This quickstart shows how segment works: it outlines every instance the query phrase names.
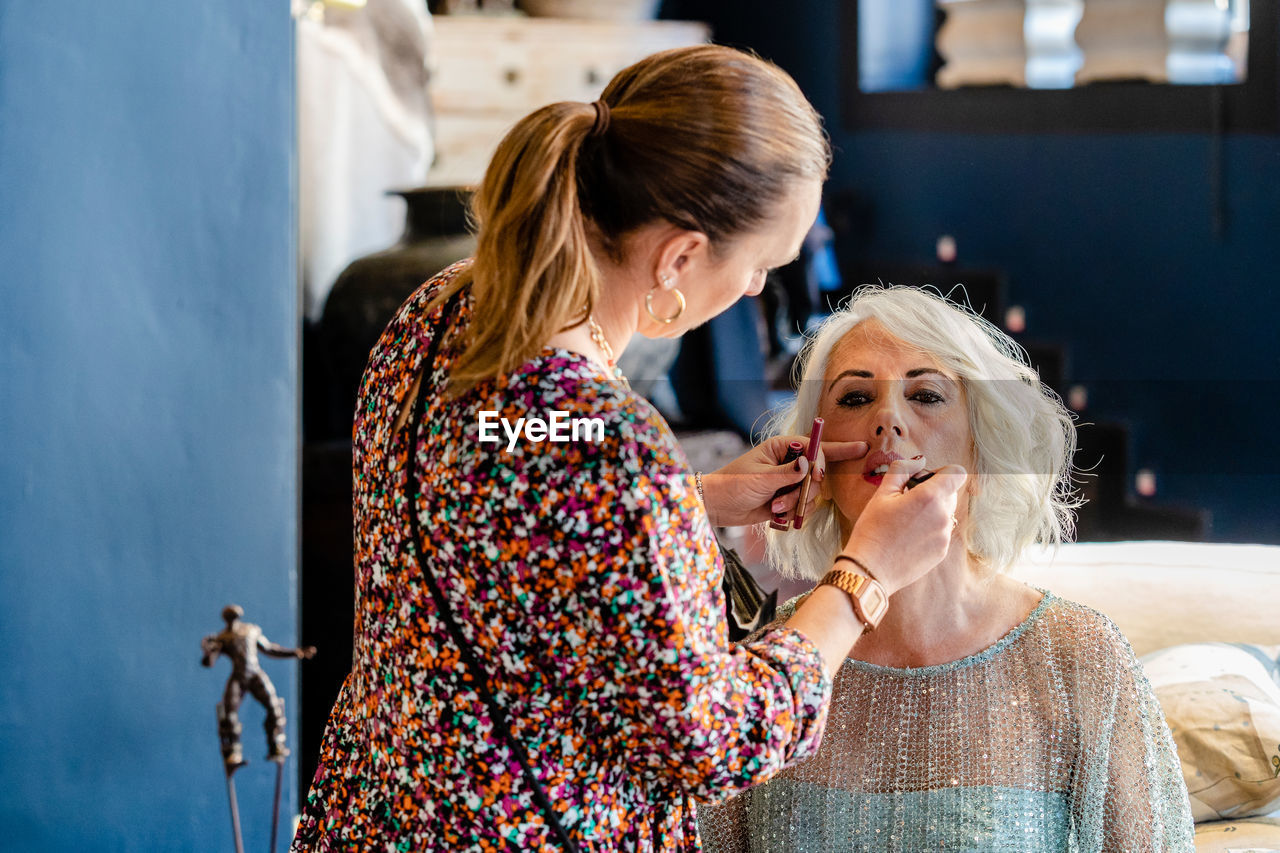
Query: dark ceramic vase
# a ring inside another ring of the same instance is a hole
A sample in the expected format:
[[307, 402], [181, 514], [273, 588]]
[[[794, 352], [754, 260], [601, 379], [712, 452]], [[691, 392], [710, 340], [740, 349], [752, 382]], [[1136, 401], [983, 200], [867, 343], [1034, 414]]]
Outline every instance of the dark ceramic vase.
[[406, 228], [400, 240], [390, 248], [356, 259], [341, 273], [328, 296], [315, 338], [319, 356], [312, 364], [322, 368], [324, 405], [316, 429], [308, 429], [308, 440], [350, 437], [357, 389], [371, 349], [400, 306], [425, 281], [451, 263], [472, 255], [476, 243], [467, 226], [468, 190], [456, 188], [421, 188], [394, 192], [407, 203]]

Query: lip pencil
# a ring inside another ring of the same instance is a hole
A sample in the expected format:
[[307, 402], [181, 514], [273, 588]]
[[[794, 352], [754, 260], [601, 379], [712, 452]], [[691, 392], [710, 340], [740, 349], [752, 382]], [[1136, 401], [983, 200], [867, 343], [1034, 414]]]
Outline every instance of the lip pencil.
[[824, 421], [822, 417], [815, 417], [813, 421], [808, 446], [805, 453], [805, 458], [809, 461], [810, 469], [801, 483], [798, 502], [796, 506], [794, 517], [794, 529], [801, 529], [813, 474], [813, 468], [820, 446], [820, 442]]
[[912, 489], [934, 476], [936, 471], [922, 470], [910, 478], [905, 485], [906, 490]]

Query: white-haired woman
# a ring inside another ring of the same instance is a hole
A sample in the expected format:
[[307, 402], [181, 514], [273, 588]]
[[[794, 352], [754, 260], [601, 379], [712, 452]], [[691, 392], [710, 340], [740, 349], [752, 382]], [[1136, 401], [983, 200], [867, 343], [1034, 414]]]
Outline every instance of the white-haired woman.
[[700, 830], [709, 851], [949, 850], [1072, 851], [1192, 850], [1192, 818], [1178, 760], [1160, 709], [1126, 639], [1106, 616], [1003, 575], [1027, 545], [1058, 542], [1070, 535], [1074, 500], [1070, 480], [1075, 427], [1059, 399], [1041, 383], [1015, 343], [986, 321], [922, 290], [864, 288], [822, 326], [803, 356], [798, 400], [774, 424], [782, 433], [800, 433], [816, 414], [826, 419], [826, 438], [870, 442], [866, 458], [832, 464], [821, 487], [822, 502], [800, 531], [769, 532], [769, 559], [779, 569], [815, 579], [826, 571], [893, 459], [925, 456], [928, 469], [957, 463], [970, 473], [958, 505], [952, 545], [941, 565], [895, 595], [885, 619], [854, 646], [836, 679], [826, 732], [817, 755], [721, 804], [700, 808]]

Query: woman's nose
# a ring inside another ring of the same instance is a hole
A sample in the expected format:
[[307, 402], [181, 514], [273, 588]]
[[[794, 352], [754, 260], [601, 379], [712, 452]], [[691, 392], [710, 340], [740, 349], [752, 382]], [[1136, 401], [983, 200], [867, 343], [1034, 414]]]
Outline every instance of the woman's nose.
[[882, 402], [875, 413], [875, 435], [879, 437], [888, 434], [899, 438], [904, 436], [904, 422], [900, 408], [894, 399], [892, 394], [886, 393], [882, 398]]

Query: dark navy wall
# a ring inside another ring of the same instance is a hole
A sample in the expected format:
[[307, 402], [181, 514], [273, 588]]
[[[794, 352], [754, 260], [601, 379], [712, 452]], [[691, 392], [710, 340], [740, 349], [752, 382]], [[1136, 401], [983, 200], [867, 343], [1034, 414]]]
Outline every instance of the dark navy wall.
[[[666, 0], [663, 16], [709, 19], [718, 40], [755, 49], [791, 72], [827, 120], [836, 152], [829, 190], [856, 193], [870, 214], [857, 250], [870, 260], [929, 263], [939, 234], [956, 235], [963, 265], [1005, 269], [1012, 302], [1026, 306], [1030, 333], [1069, 344], [1072, 376], [1091, 388], [1091, 405], [1085, 419], [1126, 419], [1134, 428], [1133, 464], [1157, 470], [1161, 500], [1207, 507], [1213, 512], [1212, 539], [1280, 543], [1280, 346], [1280, 136], [1229, 135], [1223, 140], [1220, 184], [1214, 178], [1209, 134], [1064, 133], [1019, 135], [865, 131], [842, 126], [840, 0], [796, 0], [785, 7], [759, 0], [724, 5], [708, 0]], [[1215, 192], [1220, 194], [1225, 228], [1214, 234]]]
[[[0, 822], [4, 850], [227, 850], [231, 844], [214, 711], [228, 668], [201, 669], [199, 639], [220, 627], [219, 610], [234, 600], [278, 642], [296, 636], [298, 363], [293, 181], [293, 36], [287, 3], [239, 0], [199, 4], [41, 1], [0, 3]], [[274, 766], [267, 763], [259, 708], [245, 713], [246, 755], [255, 762], [237, 775], [248, 846], [266, 847]], [[284, 697], [296, 695], [295, 663], [267, 662]], [[287, 767], [284, 814], [295, 812], [294, 765]]]

